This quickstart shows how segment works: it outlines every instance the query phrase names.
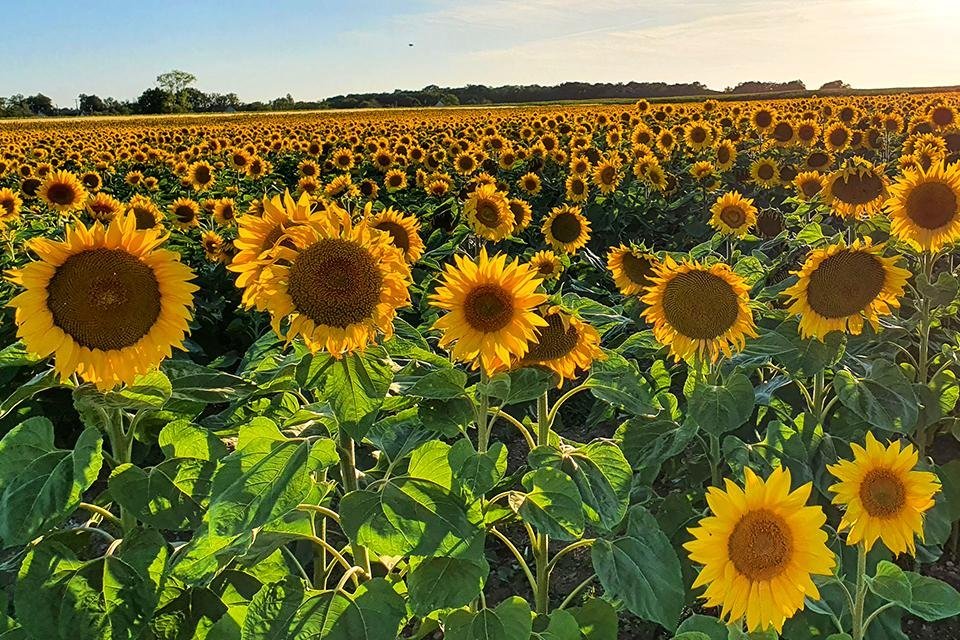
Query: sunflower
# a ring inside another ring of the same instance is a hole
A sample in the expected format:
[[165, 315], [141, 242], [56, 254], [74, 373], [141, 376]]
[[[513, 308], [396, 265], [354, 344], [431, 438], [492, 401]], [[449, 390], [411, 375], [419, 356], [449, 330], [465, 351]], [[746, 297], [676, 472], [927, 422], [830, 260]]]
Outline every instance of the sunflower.
[[541, 177], [534, 173], [528, 172], [519, 179], [517, 184], [526, 195], [535, 195], [541, 192], [542, 186]]
[[341, 171], [348, 171], [353, 168], [355, 161], [353, 152], [349, 149], [345, 148], [339, 148], [333, 152], [331, 159], [334, 166]]
[[789, 298], [788, 313], [800, 316], [800, 332], [805, 337], [815, 337], [821, 340], [832, 331], [847, 331], [856, 335], [861, 333], [866, 318], [875, 330], [879, 330], [878, 316], [892, 314], [892, 309], [899, 307], [906, 283], [911, 274], [909, 270], [896, 266], [898, 256], [886, 258], [881, 255], [883, 245], [873, 245], [869, 237], [862, 241], [858, 239], [848, 248], [843, 242], [810, 252], [800, 270], [795, 273], [800, 280], [782, 293]]
[[814, 199], [821, 193], [824, 185], [824, 180], [822, 175], [816, 171], [806, 171], [798, 174], [793, 181], [799, 200], [808, 201]]
[[529, 264], [537, 273], [537, 275], [545, 280], [550, 280], [557, 279], [563, 270], [563, 266], [559, 258], [551, 250], [542, 250], [535, 253], [530, 259]]
[[735, 144], [730, 140], [724, 140], [716, 147], [716, 165], [718, 170], [725, 171], [731, 168], [736, 161], [737, 153]]
[[420, 221], [413, 215], [407, 215], [391, 208], [387, 208], [369, 217], [369, 223], [372, 228], [388, 233], [392, 244], [402, 252], [407, 263], [413, 264], [422, 256], [424, 249], [424, 244], [419, 235]]
[[553, 209], [543, 222], [542, 231], [547, 242], [553, 249], [571, 254], [586, 245], [590, 237], [590, 223], [582, 213], [580, 208], [567, 205], [561, 205]]
[[179, 198], [170, 204], [169, 211], [175, 225], [181, 229], [187, 229], [199, 226], [199, 219], [200, 205], [194, 200], [187, 198]]
[[127, 204], [127, 212], [133, 214], [138, 230], [151, 229], [161, 227], [164, 217], [158, 207], [149, 197], [141, 195], [134, 195]]
[[707, 123], [700, 121], [689, 123], [684, 129], [684, 140], [688, 148], [692, 151], [696, 152], [712, 146], [714, 141], [714, 132], [712, 127]]
[[776, 186], [779, 182], [779, 166], [776, 161], [771, 158], [760, 158], [752, 163], [750, 167], [750, 174], [752, 181], [761, 186], [768, 188]]
[[65, 380], [74, 373], [104, 391], [122, 383], [131, 384], [136, 376], [155, 369], [174, 347], [180, 348], [188, 328], [195, 286], [190, 283], [193, 273], [174, 252], [159, 248], [165, 237], [155, 230], [137, 230], [133, 215], [119, 215], [106, 227], [97, 221], [90, 229], [79, 223], [67, 228], [63, 242], [37, 238], [29, 244], [40, 259], [10, 273], [10, 279], [27, 289], [11, 300], [19, 336], [29, 351], [44, 357], [54, 354], [56, 372]]
[[805, 159], [804, 164], [805, 168], [810, 171], [824, 171], [828, 169], [833, 162], [833, 158], [831, 154], [822, 150], [814, 150], [809, 153]]
[[755, 226], [757, 222], [757, 210], [751, 198], [745, 198], [737, 191], [729, 192], [718, 198], [711, 208], [711, 216], [709, 223], [712, 227], [727, 235], [745, 236], [751, 227]]
[[405, 189], [407, 186], [407, 177], [406, 172], [398, 169], [391, 169], [384, 175], [384, 185], [388, 193], [391, 193]]
[[75, 175], [66, 171], [55, 171], [48, 174], [39, 188], [38, 195], [48, 206], [57, 211], [65, 214], [83, 208], [87, 198], [86, 190]]
[[498, 190], [496, 186], [487, 184], [477, 187], [469, 196], [464, 206], [464, 214], [470, 227], [480, 237], [494, 241], [499, 241], [511, 234], [515, 225], [515, 219], [506, 195]]
[[842, 460], [834, 465], [828, 465], [828, 471], [840, 481], [829, 488], [835, 495], [832, 503], [844, 505], [845, 509], [838, 531], [848, 530], [847, 545], [863, 544], [868, 552], [879, 538], [893, 554], [909, 553], [915, 555], [915, 536], [923, 541], [923, 514], [934, 505], [934, 496], [941, 488], [935, 473], [916, 470], [918, 455], [916, 450], [910, 443], [902, 447], [898, 440], [885, 447], [868, 431], [864, 448], [852, 442], [853, 460]]
[[111, 221], [120, 213], [125, 209], [124, 204], [112, 196], [106, 193], [101, 192], [88, 199], [85, 205], [85, 209], [92, 219], [105, 224]]
[[839, 216], [850, 218], [873, 215], [882, 208], [888, 194], [886, 180], [882, 169], [861, 158], [857, 157], [838, 170], [827, 176], [822, 192], [825, 199]]
[[770, 130], [774, 126], [776, 115], [776, 111], [766, 107], [758, 107], [751, 115], [751, 123], [756, 130], [763, 132]]
[[80, 177], [80, 181], [88, 192], [95, 193], [102, 187], [102, 179], [98, 173], [91, 171], [83, 173]]
[[15, 192], [8, 188], [0, 189], [0, 224], [12, 221], [19, 218], [22, 206], [22, 200]]
[[611, 159], [602, 159], [593, 170], [592, 175], [592, 181], [599, 189], [604, 194], [609, 194], [615, 191], [621, 180], [622, 176], [619, 170], [619, 162]]
[[827, 150], [831, 152], [838, 152], [842, 151], [848, 147], [852, 137], [852, 133], [848, 127], [840, 122], [836, 122], [827, 127], [823, 135], [824, 144]]
[[230, 198], [220, 198], [215, 203], [213, 211], [213, 217], [219, 225], [224, 226], [235, 224], [236, 220], [236, 210], [234, 200]]
[[391, 244], [390, 235], [373, 229], [365, 219], [353, 225], [348, 212], [334, 210], [333, 215], [289, 228], [269, 253], [260, 278], [265, 305], [271, 315], [274, 331], [289, 342], [299, 334], [312, 352], [324, 350], [336, 357], [362, 349], [375, 341], [378, 333], [391, 337], [397, 308], [408, 305], [411, 276], [402, 252]]
[[[309, 196], [303, 193], [296, 202], [287, 190], [282, 197], [278, 195], [271, 198], [264, 198], [260, 201], [263, 210], [261, 215], [245, 215], [238, 219], [237, 237], [233, 244], [239, 252], [232, 259], [228, 269], [238, 274], [236, 284], [242, 291], [242, 304], [248, 308], [256, 308], [262, 311], [266, 310], [266, 301], [261, 295], [262, 288], [260, 280], [267, 254], [285, 234], [288, 228], [306, 223], [313, 219], [324, 219], [326, 213], [312, 213]], [[209, 254], [219, 255], [219, 247]]]
[[542, 311], [541, 316], [548, 325], [538, 328], [536, 337], [528, 346], [528, 352], [516, 363], [522, 367], [533, 366], [547, 368], [559, 376], [558, 387], [566, 380], [572, 380], [576, 378], [578, 371], [588, 371], [593, 361], [604, 357], [600, 347], [600, 336], [596, 329], [575, 315], [571, 314], [557, 306], [552, 306]]
[[226, 256], [225, 252], [226, 248], [224, 239], [218, 232], [208, 230], [201, 233], [201, 243], [207, 260], [214, 262], [223, 262]]
[[513, 233], [519, 233], [528, 227], [532, 220], [532, 209], [529, 203], [519, 198], [511, 198], [508, 202], [510, 209], [514, 216], [514, 226]]
[[607, 267], [613, 277], [618, 290], [624, 295], [628, 296], [639, 295], [650, 285], [658, 260], [651, 254], [622, 245], [611, 248], [607, 255]]
[[433, 327], [443, 332], [438, 346], [446, 347], [452, 344], [452, 355], [456, 360], [472, 363], [474, 368], [481, 367], [486, 374], [491, 375], [508, 367], [510, 363], [526, 355], [539, 327], [548, 325], [536, 312], [536, 307], [546, 301], [546, 296], [536, 292], [541, 281], [533, 267], [515, 260], [507, 264], [507, 256], [502, 254], [489, 258], [484, 247], [476, 261], [459, 255], [454, 256], [455, 264], [446, 266], [441, 285], [430, 298], [431, 305], [448, 312], [436, 321]]
[[586, 201], [589, 196], [589, 188], [584, 175], [578, 174], [570, 174], [565, 181], [565, 191], [566, 199], [571, 202], [577, 203]]
[[[210, 164], [204, 161], [199, 161], [189, 165], [186, 179], [188, 184], [193, 187], [195, 191], [203, 191], [209, 188], [213, 183], [215, 179], [213, 168]], [[254, 167], [252, 160], [247, 169], [249, 175]]]
[[785, 217], [782, 213], [775, 209], [764, 209], [757, 214], [757, 218], [756, 227], [761, 237], [770, 239], [777, 236], [785, 229]]
[[924, 251], [937, 252], [941, 247], [960, 239], [960, 164], [956, 163], [946, 166], [938, 162], [926, 170], [907, 170], [890, 188], [891, 198], [885, 203], [891, 217], [891, 230], [898, 237]]
[[810, 576], [831, 574], [836, 562], [834, 555], [826, 545], [827, 533], [822, 529], [827, 519], [821, 507], [807, 505], [813, 484], [808, 483], [791, 492], [791, 472], [781, 467], [774, 470], [765, 482], [748, 467], [744, 468], [745, 484], [743, 488], [726, 479], [726, 490], [710, 486], [706, 498], [712, 514], [702, 519], [697, 527], [688, 530], [694, 539], [684, 544], [692, 561], [703, 566], [692, 588], [707, 586], [702, 596], [708, 607], [721, 607], [721, 616], [731, 623], [745, 619], [747, 629], [752, 632], [774, 628], [780, 633], [785, 621], [804, 608], [804, 599], [819, 600], [821, 595]]
[[679, 264], [668, 255], [664, 262], [655, 267], [651, 283], [641, 300], [649, 306], [640, 314], [653, 324], [654, 335], [660, 343], [666, 345], [677, 360], [697, 355], [715, 361], [721, 352], [729, 356], [744, 347], [746, 337], [757, 337], [749, 303], [748, 286], [744, 279], [722, 263], [706, 266], [696, 262], [685, 261]]

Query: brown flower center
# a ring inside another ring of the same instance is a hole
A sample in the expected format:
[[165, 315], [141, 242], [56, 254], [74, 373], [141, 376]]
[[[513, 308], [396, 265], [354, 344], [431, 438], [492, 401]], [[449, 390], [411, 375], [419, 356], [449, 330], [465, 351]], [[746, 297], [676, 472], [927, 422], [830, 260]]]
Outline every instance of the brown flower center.
[[582, 226], [580, 221], [575, 214], [564, 212], [557, 215], [552, 222], [550, 227], [553, 237], [558, 241], [565, 244], [574, 242], [579, 238], [582, 230]]
[[738, 228], [744, 224], [746, 220], [746, 215], [744, 211], [740, 206], [732, 205], [728, 205], [722, 209], [719, 216], [722, 221], [730, 227], [735, 229]]
[[554, 313], [543, 318], [548, 322], [548, 326], [540, 328], [536, 341], [530, 344], [530, 348], [523, 361], [530, 363], [545, 362], [561, 358], [565, 356], [576, 348], [579, 338], [579, 333], [574, 325], [570, 324], [565, 328], [560, 314]]
[[727, 542], [728, 555], [736, 570], [753, 581], [769, 580], [783, 573], [792, 558], [793, 552], [793, 540], [787, 523], [778, 515], [765, 509], [759, 509], [745, 514], [734, 528]]
[[956, 194], [949, 186], [941, 182], [927, 182], [919, 185], [910, 191], [906, 200], [906, 210], [909, 217], [914, 223], [923, 228], [930, 230], [937, 229], [951, 222], [956, 216], [958, 212], [958, 202]]
[[149, 332], [159, 317], [161, 309], [161, 295], [158, 282], [152, 268], [125, 250], [98, 248], [72, 255], [56, 270], [47, 287], [47, 305], [53, 317], [54, 324], [84, 347], [106, 351], [122, 349], [134, 345]]
[[467, 323], [475, 330], [487, 333], [497, 331], [507, 326], [512, 320], [514, 313], [514, 307], [513, 296], [505, 289], [499, 285], [491, 283], [479, 286], [471, 290], [467, 295], [464, 302], [464, 312]]
[[895, 517], [903, 507], [906, 501], [906, 489], [901, 479], [888, 469], [875, 469], [868, 472], [861, 482], [859, 496], [867, 513], [873, 517], [882, 518]]
[[815, 312], [827, 318], [842, 318], [862, 312], [876, 299], [883, 287], [885, 276], [883, 265], [877, 257], [867, 252], [845, 249], [825, 259], [811, 274], [807, 292], [808, 303]]
[[694, 339], [713, 339], [722, 335], [735, 324], [739, 314], [739, 302], [736, 294], [730, 284], [721, 277], [703, 270], [696, 270], [679, 274], [672, 278], [666, 286], [663, 299], [664, 313], [669, 324], [684, 336]]
[[288, 290], [297, 311], [307, 316], [317, 324], [341, 328], [360, 323], [372, 316], [379, 302], [383, 279], [375, 258], [367, 249], [353, 242], [333, 237], [320, 240], [302, 251], [291, 266], [289, 277]]

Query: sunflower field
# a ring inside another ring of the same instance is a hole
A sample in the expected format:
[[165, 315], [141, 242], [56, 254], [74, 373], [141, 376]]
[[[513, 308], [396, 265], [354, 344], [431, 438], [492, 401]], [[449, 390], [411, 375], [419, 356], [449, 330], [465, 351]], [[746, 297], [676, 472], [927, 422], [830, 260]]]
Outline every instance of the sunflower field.
[[282, 639], [617, 640], [865, 640], [960, 637], [960, 276], [960, 94], [907, 94], [732, 102], [661, 103], [13, 121], [0, 129], [0, 640], [278, 640]]

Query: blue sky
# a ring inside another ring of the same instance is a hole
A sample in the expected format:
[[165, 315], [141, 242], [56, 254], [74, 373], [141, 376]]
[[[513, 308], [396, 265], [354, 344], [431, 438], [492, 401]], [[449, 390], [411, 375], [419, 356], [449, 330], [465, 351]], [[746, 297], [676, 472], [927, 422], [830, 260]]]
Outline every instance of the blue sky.
[[839, 78], [859, 87], [922, 86], [960, 83], [959, 0], [685, 0], [352, 0], [194, 1], [0, 0], [4, 29], [0, 47], [0, 95], [43, 92], [62, 105], [70, 105], [80, 92], [130, 99], [152, 84], [158, 74], [176, 67], [196, 74], [200, 90], [238, 93], [243, 100], [269, 99], [289, 92], [297, 99], [317, 99], [340, 93], [415, 88], [429, 85], [558, 83], [567, 80], [605, 82], [628, 81], [703, 82], [717, 90], [744, 80], [804, 80], [809, 87]]

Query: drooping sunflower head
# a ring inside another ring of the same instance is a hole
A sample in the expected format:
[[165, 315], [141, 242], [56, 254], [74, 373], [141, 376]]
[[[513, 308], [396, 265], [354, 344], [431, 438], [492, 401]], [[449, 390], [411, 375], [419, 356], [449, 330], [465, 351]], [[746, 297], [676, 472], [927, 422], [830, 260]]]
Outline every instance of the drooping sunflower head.
[[755, 226], [757, 222], [757, 210], [751, 198], [745, 198], [737, 191], [729, 192], [718, 198], [711, 208], [711, 217], [708, 224], [725, 235], [745, 236], [751, 227]]
[[546, 301], [546, 296], [536, 291], [541, 281], [531, 266], [517, 261], [507, 262], [507, 256], [502, 254], [489, 257], [483, 248], [477, 260], [455, 255], [453, 265], [447, 265], [440, 285], [430, 299], [431, 305], [448, 312], [436, 321], [434, 328], [441, 330], [443, 334], [439, 342], [440, 347], [452, 346], [451, 353], [455, 359], [483, 369], [489, 375], [508, 368], [515, 359], [522, 358], [529, 350], [529, 343], [536, 338], [536, 328], [546, 326], [546, 322], [536, 312], [536, 307]]
[[880, 210], [887, 197], [887, 181], [882, 169], [861, 158], [855, 158], [840, 169], [833, 172], [826, 178], [822, 193], [824, 198], [841, 217], [851, 218], [872, 215]]
[[554, 208], [546, 218], [542, 226], [542, 231], [548, 244], [555, 250], [573, 254], [588, 243], [590, 236], [590, 223], [582, 213], [580, 208], [566, 205], [562, 205]]
[[237, 213], [235, 203], [232, 198], [219, 198], [214, 205], [213, 214], [214, 218], [219, 225], [226, 226], [236, 224]]
[[923, 251], [935, 252], [960, 239], [960, 164], [956, 163], [945, 166], [941, 163], [935, 163], [928, 169], [907, 170], [890, 188], [891, 197], [885, 203], [891, 217], [891, 230], [896, 236]]
[[225, 262], [227, 257], [226, 252], [226, 243], [223, 237], [217, 232], [210, 230], [204, 230], [201, 235], [201, 243], [206, 259], [211, 262], [218, 263]]
[[535, 253], [530, 259], [529, 264], [536, 272], [539, 277], [545, 280], [552, 280], [558, 278], [562, 272], [563, 266], [559, 258], [551, 250], [542, 250]]
[[852, 442], [853, 460], [841, 460], [827, 469], [840, 481], [829, 488], [835, 495], [832, 503], [843, 505], [846, 509], [838, 530], [847, 530], [847, 545], [863, 544], [869, 551], [878, 539], [894, 554], [915, 553], [915, 536], [923, 541], [923, 514], [934, 505], [934, 495], [941, 489], [936, 474], [917, 470], [918, 456], [916, 449], [910, 444], [901, 447], [900, 441], [894, 441], [885, 447], [868, 431], [865, 448]]
[[794, 273], [800, 278], [795, 284], [784, 290], [783, 295], [788, 296], [788, 313], [800, 317], [800, 332], [805, 337], [815, 337], [821, 340], [831, 331], [845, 331], [856, 335], [862, 332], [864, 320], [868, 320], [875, 330], [879, 330], [878, 316], [892, 314], [892, 310], [899, 307], [906, 283], [911, 274], [908, 270], [897, 266], [898, 256], [882, 257], [883, 245], [873, 245], [870, 238], [858, 240], [849, 246], [841, 243], [810, 252], [800, 270]]
[[194, 276], [188, 267], [180, 263], [178, 254], [158, 247], [166, 238], [154, 230], [138, 230], [133, 215], [118, 215], [107, 227], [97, 222], [90, 229], [79, 223], [67, 228], [65, 240], [34, 239], [30, 246], [40, 259], [10, 273], [10, 279], [26, 289], [11, 300], [19, 335], [28, 350], [44, 357], [54, 354], [54, 367], [63, 380], [73, 374], [103, 390], [133, 381], [136, 376], [155, 369], [174, 347], [181, 348], [191, 315], [192, 295], [196, 288], [190, 281]]
[[406, 261], [410, 264], [415, 263], [422, 256], [424, 249], [424, 244], [419, 235], [420, 221], [413, 215], [407, 215], [391, 208], [387, 208], [369, 217], [369, 223], [372, 228], [388, 233], [392, 244], [402, 252]]
[[785, 228], [785, 217], [782, 213], [775, 209], [764, 209], [757, 214], [757, 219], [756, 226], [760, 236], [767, 239], [777, 237]]
[[651, 283], [658, 262], [654, 255], [621, 244], [620, 246], [611, 248], [607, 255], [607, 268], [611, 273], [618, 289], [623, 295], [630, 296], [642, 294]]
[[289, 341], [300, 335], [311, 352], [323, 350], [335, 357], [363, 349], [376, 340], [378, 334], [392, 335], [394, 318], [398, 308], [409, 304], [410, 271], [402, 252], [392, 245], [389, 234], [373, 229], [365, 219], [353, 225], [348, 214], [342, 210], [337, 214], [289, 227], [268, 254], [260, 279], [265, 305], [271, 316], [274, 330]]
[[548, 323], [538, 329], [536, 338], [530, 342], [528, 352], [518, 361], [517, 366], [534, 366], [546, 368], [556, 373], [559, 378], [558, 387], [566, 380], [574, 380], [579, 371], [588, 371], [593, 361], [604, 357], [600, 347], [600, 336], [596, 329], [578, 317], [555, 305], [542, 310], [541, 317]]
[[132, 197], [127, 205], [127, 211], [135, 217], [137, 230], [161, 228], [164, 216], [158, 207], [149, 197], [138, 194]]
[[749, 302], [748, 286], [744, 279], [722, 263], [706, 266], [694, 261], [678, 263], [669, 256], [655, 269], [651, 283], [641, 301], [649, 306], [641, 313], [653, 326], [654, 335], [660, 343], [668, 347], [677, 360], [697, 355], [715, 361], [722, 352], [728, 356], [744, 347], [746, 337], [757, 337]]
[[73, 174], [67, 171], [53, 171], [48, 173], [39, 188], [38, 195], [50, 208], [65, 214], [83, 208], [87, 198], [87, 192], [78, 178]]
[[804, 608], [804, 599], [818, 600], [820, 596], [811, 575], [830, 575], [837, 561], [827, 546], [827, 534], [822, 528], [827, 518], [820, 506], [807, 506], [812, 484], [808, 483], [791, 492], [791, 472], [782, 468], [775, 469], [766, 480], [762, 480], [749, 468], [744, 468], [745, 484], [743, 488], [727, 479], [725, 490], [711, 486], [706, 497], [712, 515], [703, 518], [697, 527], [688, 530], [695, 538], [683, 545], [693, 562], [703, 566], [692, 587], [707, 587], [702, 595], [707, 607], [721, 607], [721, 616], [731, 622], [744, 619], [749, 632], [774, 629], [780, 632], [785, 621]]
[[506, 195], [497, 189], [496, 185], [490, 184], [484, 184], [476, 188], [469, 196], [464, 206], [464, 213], [471, 228], [477, 235], [488, 240], [497, 241], [504, 239], [513, 231], [515, 224], [515, 219]]

